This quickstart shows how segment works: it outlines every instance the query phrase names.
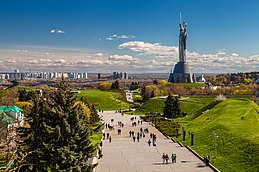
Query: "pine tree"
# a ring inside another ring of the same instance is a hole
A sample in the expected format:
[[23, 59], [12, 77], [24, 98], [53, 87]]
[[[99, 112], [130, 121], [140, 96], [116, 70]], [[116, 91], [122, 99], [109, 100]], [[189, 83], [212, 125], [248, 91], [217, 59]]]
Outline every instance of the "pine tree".
[[[63, 79], [58, 85], [57, 90], [49, 97], [35, 100], [31, 111], [28, 117], [31, 121], [29, 122], [30, 128], [20, 128], [22, 142], [19, 144], [20, 150], [23, 154], [31, 154], [24, 158], [25, 160], [19, 163], [15, 163], [16, 167], [23, 166], [23, 172], [31, 171], [42, 171], [46, 170], [66, 172], [69, 171], [73, 172], [82, 171], [91, 171], [92, 169], [91, 165], [87, 163], [87, 159], [92, 156], [94, 149], [91, 144], [90, 135], [90, 127], [89, 120], [85, 114], [81, 105], [76, 102], [76, 97], [70, 91], [69, 86]], [[25, 162], [32, 165], [24, 165]]]
[[153, 84], [157, 85], [158, 83], [159, 82], [155, 79], [154, 81], [153, 79]]
[[23, 90], [18, 90], [18, 95], [19, 93], [18, 98], [18, 100], [24, 102], [22, 101], [27, 101], [26, 97], [27, 99], [27, 92], [24, 88]]
[[113, 84], [112, 82], [111, 89], [119, 89], [120, 88], [119, 83], [119, 81], [117, 79]]
[[150, 98], [150, 96], [146, 89], [146, 86], [144, 86], [143, 88], [142, 86], [141, 92], [142, 100], [145, 102], [149, 100]]
[[33, 99], [33, 106], [30, 110], [30, 111], [27, 115], [26, 121], [29, 125], [31, 127], [22, 127], [18, 128], [19, 136], [22, 140], [16, 144], [19, 144], [17, 145], [16, 156], [14, 160], [14, 166], [11, 166], [7, 171], [23, 172], [32, 171], [42, 171], [42, 172], [46, 171], [46, 168], [44, 154], [42, 148], [42, 143], [45, 141], [43, 135], [44, 137], [44, 126], [41, 124], [44, 124], [46, 119], [42, 114], [45, 110], [44, 108], [46, 107], [44, 101], [40, 101], [40, 97], [35, 97], [35, 99]]
[[91, 110], [90, 121], [91, 125], [92, 124], [96, 122], [100, 121], [100, 118], [98, 113], [95, 107], [96, 106], [92, 106], [90, 110]]
[[170, 118], [174, 118], [180, 116], [180, 105], [179, 101], [177, 97], [174, 97], [169, 94], [169, 96], [168, 96], [166, 101], [165, 102], [165, 106], [163, 111], [164, 113], [164, 117]]

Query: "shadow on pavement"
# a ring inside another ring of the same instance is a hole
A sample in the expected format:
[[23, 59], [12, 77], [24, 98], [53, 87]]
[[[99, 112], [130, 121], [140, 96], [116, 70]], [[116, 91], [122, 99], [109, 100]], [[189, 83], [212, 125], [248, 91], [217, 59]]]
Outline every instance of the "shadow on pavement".
[[198, 163], [197, 167], [195, 168], [203, 168], [207, 166], [203, 163]]
[[160, 163], [156, 162], [158, 163], [153, 163], [153, 165], [165, 165], [174, 164], [172, 163], [164, 163], [160, 162], [162, 163], [158, 162]]

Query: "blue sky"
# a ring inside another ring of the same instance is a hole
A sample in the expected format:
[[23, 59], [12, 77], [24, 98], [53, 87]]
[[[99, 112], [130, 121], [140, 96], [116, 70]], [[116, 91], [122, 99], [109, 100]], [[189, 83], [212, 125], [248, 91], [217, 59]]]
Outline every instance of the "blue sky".
[[[20, 68], [21, 72], [33, 68], [41, 70], [70, 70], [96, 72], [110, 72], [114, 70], [121, 70], [139, 72], [168, 72], [178, 60], [177, 52], [179, 29], [179, 13], [181, 12], [184, 20], [188, 22], [187, 58], [194, 72], [238, 72], [259, 70], [258, 62], [259, 26], [259, 3], [255, 0], [244, 1], [238, 0], [114, 0], [78, 0], [74, 1], [48, 0], [0, 0], [0, 72]], [[230, 68], [228, 64], [233, 64]]]

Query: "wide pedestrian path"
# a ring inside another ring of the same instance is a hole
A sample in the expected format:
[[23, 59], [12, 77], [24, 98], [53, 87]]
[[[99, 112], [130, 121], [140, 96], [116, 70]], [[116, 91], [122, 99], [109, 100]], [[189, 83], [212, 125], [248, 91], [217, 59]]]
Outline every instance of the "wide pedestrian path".
[[[114, 126], [114, 130], [105, 129], [105, 133], [109, 133], [111, 136], [111, 142], [105, 138], [102, 142], [103, 142], [103, 157], [98, 160], [98, 165], [96, 169], [97, 172], [168, 172], [172, 171], [179, 172], [207, 172], [212, 171], [209, 167], [205, 167], [203, 162], [194, 155], [184, 147], [180, 147], [178, 144], [173, 142], [160, 133], [157, 129], [145, 122], [140, 125], [133, 127], [130, 118], [135, 117], [134, 115], [121, 115], [121, 113], [116, 113], [113, 111], [106, 111], [100, 114], [104, 122]], [[141, 138], [139, 142], [133, 140], [129, 135], [129, 131], [134, 131], [135, 136], [142, 126], [143, 130], [144, 128], [148, 128], [149, 132], [144, 138]], [[169, 154], [169, 159], [172, 153], [177, 153], [177, 158], [176, 163], [172, 163], [170, 159], [168, 164], [162, 162], [162, 153]], [[150, 137], [150, 133], [155, 133], [157, 137], [156, 146], [148, 146], [148, 140]], [[124, 124], [123, 128], [117, 125], [119, 120]], [[121, 129], [121, 135], [118, 135], [118, 129]], [[141, 119], [137, 116], [136, 116], [136, 122]], [[113, 123], [110, 119], [114, 119]]]

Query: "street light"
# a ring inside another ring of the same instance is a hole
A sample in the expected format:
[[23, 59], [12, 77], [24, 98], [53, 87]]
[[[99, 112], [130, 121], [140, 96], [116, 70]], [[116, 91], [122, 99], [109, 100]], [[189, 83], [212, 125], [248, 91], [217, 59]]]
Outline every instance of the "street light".
[[217, 153], [216, 142], [216, 138], [218, 138], [218, 135], [214, 132], [213, 131], [214, 143], [214, 157], [216, 158]]

